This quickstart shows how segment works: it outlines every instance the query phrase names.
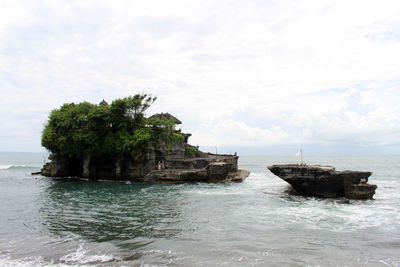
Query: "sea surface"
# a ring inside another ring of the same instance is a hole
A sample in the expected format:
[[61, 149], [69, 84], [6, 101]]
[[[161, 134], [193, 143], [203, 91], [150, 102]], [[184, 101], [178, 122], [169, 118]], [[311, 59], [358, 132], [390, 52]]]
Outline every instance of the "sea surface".
[[55, 179], [38, 176], [31, 176], [31, 172], [39, 171], [46, 157], [40, 154], [0, 154], [0, 266], [232, 266], [400, 266], [400, 156], [304, 156], [305, 163], [332, 164], [338, 169], [365, 170], [374, 172], [368, 182], [379, 185], [373, 200], [355, 201], [345, 204], [338, 199], [325, 199], [299, 196], [292, 192], [289, 185], [268, 171], [265, 166], [276, 163], [296, 163], [296, 156], [240, 156], [240, 168], [251, 170], [250, 176], [243, 183], [225, 184], [194, 183], [190, 184], [138, 184], [70, 179]]

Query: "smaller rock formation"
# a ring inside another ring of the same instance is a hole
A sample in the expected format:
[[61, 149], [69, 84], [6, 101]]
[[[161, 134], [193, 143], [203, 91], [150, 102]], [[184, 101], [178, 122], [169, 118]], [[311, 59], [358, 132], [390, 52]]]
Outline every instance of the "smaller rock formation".
[[367, 184], [368, 178], [372, 173], [363, 171], [336, 171], [334, 167], [328, 166], [297, 164], [286, 164], [282, 165], [276, 165], [268, 166], [268, 168], [271, 172], [290, 184], [297, 192], [301, 194], [322, 197], [334, 198], [339, 197], [345, 197], [349, 199], [371, 199], [375, 193], [376, 185]]

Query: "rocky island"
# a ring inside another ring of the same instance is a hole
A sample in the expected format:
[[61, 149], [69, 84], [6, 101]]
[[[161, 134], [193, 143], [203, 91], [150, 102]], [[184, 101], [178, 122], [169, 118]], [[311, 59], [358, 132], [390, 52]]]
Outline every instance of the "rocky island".
[[97, 105], [86, 102], [76, 104], [70, 103], [52, 111], [42, 134], [42, 145], [51, 152], [50, 161], [44, 165], [40, 174], [51, 177], [82, 177], [90, 179], [125, 180], [136, 182], [165, 183], [198, 182], [234, 182], [241, 181], [249, 175], [248, 171], [238, 169], [238, 155], [230, 155], [206, 153], [199, 150], [197, 146], [189, 145], [188, 140], [191, 134], [182, 132], [175, 127], [182, 122], [168, 113], [156, 114], [148, 118], [144, 116], [144, 111], [157, 99], [145, 94], [115, 100], [110, 104], [104, 101]]
[[308, 165], [304, 164], [284, 164], [280, 165], [267, 166], [271, 172], [290, 184], [294, 190], [301, 194], [313, 196], [332, 198], [343, 197], [350, 199], [371, 199], [373, 196], [377, 187], [376, 185], [368, 184], [368, 177], [373, 173], [362, 171], [336, 171], [333, 166]]

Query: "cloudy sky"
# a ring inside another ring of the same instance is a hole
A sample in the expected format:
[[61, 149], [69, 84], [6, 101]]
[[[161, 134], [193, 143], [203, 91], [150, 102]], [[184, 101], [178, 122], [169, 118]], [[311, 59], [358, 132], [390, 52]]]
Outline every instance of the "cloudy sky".
[[40, 144], [40, 135], [50, 111], [66, 102], [90, 101], [96, 103], [139, 93], [150, 93], [159, 98], [147, 114], [169, 111], [183, 121], [182, 130], [193, 134], [191, 143], [213, 151], [215, 146], [222, 152], [238, 151], [244, 153], [295, 153], [300, 146], [314, 153], [400, 153], [400, 4], [399, 0], [389, 1], [254, 0], [242, 1], [217, 0], [187, 1], [164, 0], [128, 1], [116, 0], [108, 1], [21, 1], [13, 0], [0, 3], [0, 135], [0, 151], [44, 151]]

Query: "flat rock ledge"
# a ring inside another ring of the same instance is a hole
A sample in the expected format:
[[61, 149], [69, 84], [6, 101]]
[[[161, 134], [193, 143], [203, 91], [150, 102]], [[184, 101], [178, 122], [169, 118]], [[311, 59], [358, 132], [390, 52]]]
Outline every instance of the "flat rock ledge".
[[290, 184], [294, 190], [301, 194], [314, 196], [331, 198], [344, 197], [350, 199], [372, 199], [373, 196], [377, 187], [376, 185], [368, 184], [368, 177], [373, 173], [364, 171], [336, 171], [333, 166], [328, 166], [296, 164], [285, 164], [281, 165], [276, 165], [268, 166], [268, 168], [271, 172]]
[[233, 172], [225, 172], [224, 164], [211, 163], [206, 168], [198, 169], [170, 169], [154, 170], [149, 173], [145, 177], [143, 181], [150, 183], [173, 183], [208, 182], [224, 183], [235, 182], [240, 182], [249, 176], [250, 172], [246, 170], [239, 169]]

